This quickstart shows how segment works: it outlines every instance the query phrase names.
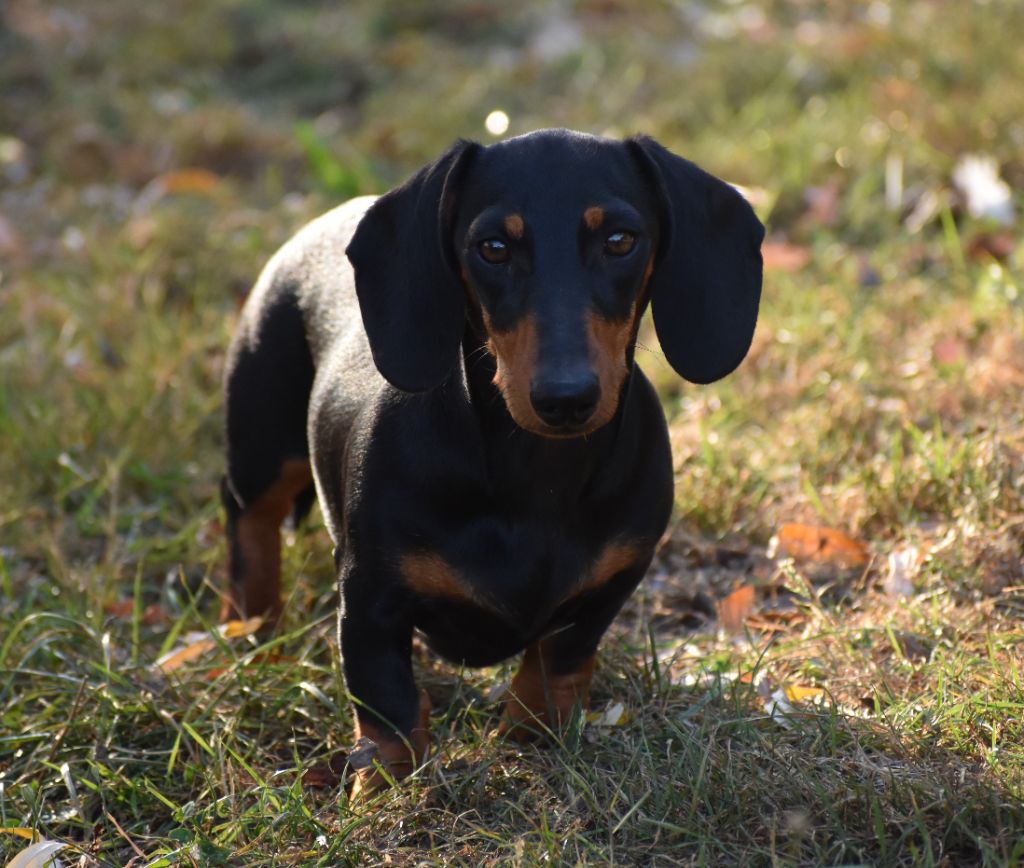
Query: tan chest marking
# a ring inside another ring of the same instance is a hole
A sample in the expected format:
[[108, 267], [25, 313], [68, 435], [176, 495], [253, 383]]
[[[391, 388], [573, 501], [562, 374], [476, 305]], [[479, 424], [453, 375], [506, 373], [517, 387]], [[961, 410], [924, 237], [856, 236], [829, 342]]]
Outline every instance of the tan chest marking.
[[588, 573], [573, 591], [573, 595], [598, 589], [609, 582], [617, 575], [637, 563], [645, 553], [644, 547], [636, 543], [621, 541], [617, 541], [607, 545], [600, 553]]
[[480, 604], [470, 584], [462, 579], [458, 572], [438, 554], [427, 552], [417, 552], [403, 555], [400, 562], [400, 570], [405, 584], [417, 593], [430, 597], [451, 599]]

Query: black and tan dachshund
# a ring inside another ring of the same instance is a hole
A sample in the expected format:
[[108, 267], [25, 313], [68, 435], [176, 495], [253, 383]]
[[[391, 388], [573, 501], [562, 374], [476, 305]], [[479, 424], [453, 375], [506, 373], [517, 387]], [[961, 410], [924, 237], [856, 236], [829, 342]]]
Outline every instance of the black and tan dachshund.
[[[577, 705], [585, 708], [599, 640], [647, 569], [673, 503], [673, 471], [666, 424], [656, 392], [633, 360], [639, 323], [649, 303], [664, 356], [681, 378], [707, 384], [729, 374], [747, 354], [756, 323], [761, 286], [763, 226], [736, 190], [644, 136], [618, 141], [562, 130], [544, 130], [488, 146], [461, 141], [389, 194], [352, 200], [307, 225], [272, 258], [247, 301], [229, 357], [226, 383], [228, 468], [222, 491], [228, 518], [230, 584], [222, 617], [280, 614], [280, 524], [290, 515], [300, 519], [317, 495], [335, 547], [340, 593], [340, 642], [346, 683], [355, 705], [356, 735], [373, 739], [390, 776], [404, 777], [427, 753], [429, 702], [415, 685], [410, 657], [414, 628], [444, 658], [471, 666], [490, 665], [526, 650], [505, 704], [503, 731], [518, 735], [533, 726], [558, 728]], [[371, 767], [354, 782], [357, 790], [379, 786], [381, 773]]]

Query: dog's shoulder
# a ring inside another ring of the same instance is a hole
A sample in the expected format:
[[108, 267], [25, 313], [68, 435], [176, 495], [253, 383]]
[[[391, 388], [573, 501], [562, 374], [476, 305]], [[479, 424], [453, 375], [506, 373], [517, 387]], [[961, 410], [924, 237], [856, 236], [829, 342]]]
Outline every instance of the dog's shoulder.
[[243, 316], [242, 328], [257, 329], [259, 321], [283, 308], [299, 309], [305, 323], [306, 337], [314, 356], [318, 357], [339, 339], [358, 329], [360, 321], [352, 268], [344, 252], [361, 219], [376, 197], [363, 196], [345, 202], [307, 223], [279, 248], [266, 265], [253, 288]]
[[361, 196], [347, 201], [314, 219], [303, 226], [284, 244], [269, 262], [266, 270], [278, 278], [283, 277], [304, 285], [312, 285], [332, 276], [348, 271], [351, 267], [345, 254], [345, 249], [363, 216], [376, 199], [376, 196]]

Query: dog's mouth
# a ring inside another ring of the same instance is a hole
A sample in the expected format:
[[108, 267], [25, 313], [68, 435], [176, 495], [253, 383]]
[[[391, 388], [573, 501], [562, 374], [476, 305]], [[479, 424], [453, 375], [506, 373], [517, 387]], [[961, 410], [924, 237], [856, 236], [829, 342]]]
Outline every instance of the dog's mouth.
[[532, 434], [552, 440], [570, 440], [589, 436], [605, 425], [607, 420], [596, 423], [590, 422], [579, 424], [569, 423], [555, 426], [546, 424], [537, 419], [523, 420], [516, 418], [510, 407], [510, 413], [518, 426]]
[[523, 401], [515, 389], [505, 388], [506, 381], [496, 377], [496, 384], [502, 393], [506, 407], [514, 422], [522, 429], [537, 436], [553, 440], [566, 440], [587, 437], [605, 426], [615, 415], [618, 403], [616, 399], [600, 401], [589, 415], [584, 417], [578, 416], [574, 418], [572, 412], [557, 421], [547, 421], [541, 417], [531, 402]]

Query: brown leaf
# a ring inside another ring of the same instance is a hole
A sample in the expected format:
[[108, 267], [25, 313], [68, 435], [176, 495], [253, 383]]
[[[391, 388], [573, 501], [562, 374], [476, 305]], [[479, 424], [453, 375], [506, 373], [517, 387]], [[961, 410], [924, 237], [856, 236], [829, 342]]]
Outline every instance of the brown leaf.
[[340, 783], [348, 761], [348, 754], [344, 751], [338, 751], [326, 762], [318, 764], [306, 770], [303, 776], [303, 784], [315, 788], [331, 788]]
[[17, 256], [20, 257], [24, 251], [25, 247], [23, 238], [15, 228], [11, 220], [6, 217], [3, 213], [0, 213], [0, 254], [5, 258], [9, 257], [13, 259]]
[[761, 250], [765, 269], [792, 273], [801, 270], [810, 262], [811, 256], [810, 250], [806, 247], [778, 241], [766, 241], [762, 246]]
[[789, 557], [796, 559], [825, 563], [844, 568], [851, 568], [865, 565], [869, 559], [869, 551], [865, 544], [836, 529], [795, 523], [788, 523], [782, 525], [769, 546], [769, 556], [778, 558]]
[[1005, 262], [1013, 254], [1016, 244], [1016, 239], [1014, 233], [1008, 229], [990, 232], [983, 232], [972, 238], [967, 247], [968, 254], [971, 258], [984, 261], [991, 257], [1000, 262]]
[[105, 613], [120, 620], [128, 620], [132, 618], [134, 611], [134, 599], [127, 598], [108, 603], [104, 607]]
[[756, 596], [754, 587], [749, 585], [742, 585], [731, 593], [718, 604], [718, 617], [723, 629], [732, 634], [742, 633], [747, 617], [755, 610]]
[[204, 168], [183, 168], [160, 175], [157, 180], [166, 194], [170, 195], [184, 193], [206, 195], [212, 192], [219, 184], [220, 180], [217, 175]]
[[955, 336], [942, 337], [935, 341], [932, 350], [932, 357], [937, 363], [947, 365], [961, 364], [965, 362], [967, 357], [967, 345], [961, 338]]
[[172, 620], [170, 615], [160, 604], [149, 604], [143, 611], [141, 620], [144, 625], [149, 626], [155, 626], [169, 623]]

